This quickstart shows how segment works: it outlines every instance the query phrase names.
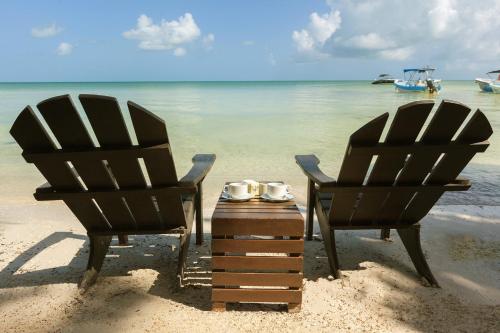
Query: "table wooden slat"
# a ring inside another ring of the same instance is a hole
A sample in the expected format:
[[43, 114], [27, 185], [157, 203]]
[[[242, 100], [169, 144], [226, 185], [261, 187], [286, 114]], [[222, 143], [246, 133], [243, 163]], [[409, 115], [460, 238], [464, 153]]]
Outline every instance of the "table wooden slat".
[[247, 223], [246, 220], [235, 219], [233, 220], [223, 221], [217, 220], [212, 223], [212, 236], [223, 236], [227, 235], [234, 236], [238, 235], [247, 236], [251, 235], [262, 236], [287, 236], [302, 237], [304, 232], [303, 222], [299, 221], [282, 220], [276, 221], [261, 221], [258, 223]]
[[212, 301], [217, 302], [257, 302], [296, 303], [301, 303], [302, 297], [302, 290], [291, 290], [263, 289], [259, 290], [251, 289], [213, 289], [212, 296]]
[[240, 253], [245, 253], [249, 252], [254, 253], [303, 253], [304, 249], [304, 245], [303, 240], [263, 240], [229, 239], [214, 239], [212, 242], [212, 251], [215, 253], [227, 252]]
[[277, 287], [282, 286], [300, 288], [302, 285], [303, 274], [289, 273], [258, 273], [236, 272], [214, 272], [212, 276], [212, 284], [215, 286], [272, 286]]
[[286, 257], [250, 256], [212, 256], [212, 269], [241, 270], [253, 270], [257, 271], [268, 270], [285, 270], [302, 271], [303, 263], [303, 257]]

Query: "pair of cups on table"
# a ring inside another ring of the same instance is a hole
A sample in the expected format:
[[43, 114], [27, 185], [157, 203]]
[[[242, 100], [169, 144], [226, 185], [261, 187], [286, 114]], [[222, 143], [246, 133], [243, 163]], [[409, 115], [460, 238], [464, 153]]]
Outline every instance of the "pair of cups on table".
[[288, 191], [288, 185], [278, 182], [261, 183], [251, 180], [245, 180], [241, 182], [230, 183], [226, 186], [225, 190], [232, 198], [237, 199], [241, 199], [245, 198], [249, 196], [259, 196], [266, 195], [272, 199], [281, 199], [287, 195]]

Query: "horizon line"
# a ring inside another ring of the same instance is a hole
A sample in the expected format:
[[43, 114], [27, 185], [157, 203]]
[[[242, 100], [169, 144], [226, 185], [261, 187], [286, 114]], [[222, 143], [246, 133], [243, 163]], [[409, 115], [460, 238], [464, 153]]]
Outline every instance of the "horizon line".
[[[320, 79], [307, 79], [303, 80], [297, 79], [299, 80], [133, 80], [121, 81], [123, 80], [115, 81], [48, 81], [0, 81], [0, 84], [29, 84], [36, 83], [40, 84], [45, 83], [54, 83], [58, 84], [71, 83], [223, 83], [227, 82], [227, 83], [260, 82], [328, 82], [351, 81], [373, 81], [373, 79], [330, 79], [326, 80]], [[448, 81], [474, 81], [474, 79], [449, 79]]]

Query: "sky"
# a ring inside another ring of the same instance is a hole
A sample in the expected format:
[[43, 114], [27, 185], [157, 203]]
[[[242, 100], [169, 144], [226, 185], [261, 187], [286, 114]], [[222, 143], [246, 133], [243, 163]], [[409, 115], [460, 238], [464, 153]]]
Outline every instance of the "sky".
[[418, 1], [396, 0], [296, 0], [208, 1], [204, 0], [123, 1], [52, 1], [1, 1], [0, 6], [0, 82], [35, 81], [194, 81], [217, 80], [311, 80], [372, 79], [382, 72], [401, 77], [403, 68], [429, 65], [437, 68], [435, 78], [452, 79], [472, 79], [491, 70], [500, 69], [500, 0], [434, 0]]

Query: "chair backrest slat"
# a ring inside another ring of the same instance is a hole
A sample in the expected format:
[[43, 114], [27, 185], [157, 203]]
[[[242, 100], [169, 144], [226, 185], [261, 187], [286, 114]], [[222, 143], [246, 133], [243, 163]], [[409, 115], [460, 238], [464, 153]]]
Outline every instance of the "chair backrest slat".
[[[73, 148], [78, 149], [95, 148], [90, 136], [81, 118], [68, 95], [51, 98], [38, 104], [38, 108], [60, 144], [62, 148]], [[80, 160], [73, 163], [76, 170], [87, 187], [92, 190], [101, 189], [112, 189], [116, 188], [114, 180], [106, 167], [104, 161], [84, 161]], [[112, 228], [117, 230], [124, 229], [135, 229], [135, 222], [124, 200], [117, 198], [111, 197], [109, 198], [102, 198], [96, 201]]]
[[[462, 104], [450, 101], [443, 101], [439, 106], [434, 116], [422, 136], [420, 142], [427, 145], [440, 144], [449, 144], [451, 140], [471, 110], [466, 106]], [[396, 185], [418, 185], [422, 184], [442, 154], [429, 151], [424, 151], [411, 155], [396, 181]], [[405, 209], [415, 193], [407, 193], [405, 194], [395, 194], [388, 197], [378, 217], [378, 220], [395, 222], [399, 221]], [[402, 223], [410, 223], [417, 222], [407, 220]], [[441, 196], [443, 192], [435, 192]]]
[[[445, 184], [456, 178], [470, 160], [475, 154], [474, 152], [459, 152], [455, 151], [445, 155], [431, 173], [426, 183], [431, 185], [438, 184]], [[470, 120], [457, 137], [456, 141], [465, 144], [472, 144], [484, 141], [488, 139], [492, 135], [493, 131], [490, 124], [484, 114], [478, 109], [473, 115]], [[460, 163], [457, 163], [456, 159], [460, 160]]]
[[[388, 112], [371, 121], [351, 135], [349, 142], [340, 171], [338, 182], [341, 185], [361, 185], [363, 182], [373, 156], [363, 153], [359, 153], [351, 149], [351, 144], [376, 144], [379, 140], [388, 118]], [[358, 193], [350, 193], [345, 195], [333, 196], [331, 207], [335, 207], [335, 209], [331, 209], [329, 214], [331, 223], [340, 224], [348, 224], [358, 197]]]
[[[438, 108], [433, 118], [421, 138], [420, 142], [427, 145], [440, 144], [445, 144], [449, 143], [466, 118], [471, 109], [460, 103], [449, 101], [443, 101]], [[413, 154], [410, 158], [404, 169], [398, 178], [397, 184], [411, 184], [422, 183], [424, 179], [428, 174], [440, 155], [439, 153], [432, 153], [425, 152]]]
[[[446, 184], [457, 178], [462, 170], [464, 169], [475, 154], [474, 152], [455, 152], [444, 155], [435, 168], [434, 168], [426, 181], [427, 185], [439, 185]], [[487, 140], [492, 135], [493, 131], [490, 124], [484, 114], [478, 109], [458, 136], [456, 140], [458, 142], [471, 144]], [[438, 193], [431, 195], [425, 195], [417, 193], [408, 206], [402, 217], [402, 221], [417, 221], [423, 217], [430, 210], [440, 197], [442, 193]]]
[[[144, 146], [148, 146], [169, 143], [166, 126], [163, 120], [140, 106], [132, 102], [128, 102], [128, 106], [139, 145]], [[154, 153], [149, 156], [144, 158], [144, 161], [152, 186], [166, 186], [170, 185], [175, 186], [178, 182], [173, 158], [170, 149], [168, 153]], [[165, 193], [155, 197], [158, 205], [161, 218], [164, 225], [169, 226], [178, 225], [180, 221], [183, 221], [183, 226], [186, 226], [186, 221], [182, 205], [182, 196], [171, 193]]]
[[[10, 133], [25, 152], [34, 152], [41, 153], [55, 151], [56, 146], [31, 108], [28, 105], [17, 118], [12, 127]], [[37, 168], [55, 190], [82, 190], [82, 186], [72, 172], [70, 166], [65, 162], [44, 161], [35, 163]], [[87, 230], [108, 228], [104, 218], [94, 202], [90, 200], [68, 199], [63, 201], [81, 222]]]
[[[386, 144], [397, 145], [406, 145], [414, 143], [424, 124], [434, 104], [432, 101], [418, 101], [401, 106], [398, 110], [387, 134], [385, 141]], [[396, 177], [404, 165], [407, 158], [407, 152], [403, 150], [397, 153], [385, 154], [379, 155], [368, 178], [367, 185], [390, 185], [394, 184]], [[374, 222], [383, 204], [390, 192], [383, 193], [364, 193], [360, 200], [351, 220], [351, 225], [371, 223]]]
[[[79, 98], [101, 147], [106, 148], [123, 148], [132, 147], [132, 142], [124, 120], [118, 103], [115, 98], [111, 97], [96, 95], [80, 95]], [[117, 183], [120, 188], [128, 187], [145, 188], [147, 184], [137, 158], [131, 155], [128, 156], [124, 154], [124, 157], [111, 157], [107, 159], [111, 171]], [[138, 228], [146, 227], [161, 229], [161, 222], [151, 196], [143, 193], [139, 194], [134, 194], [125, 195], [126, 202], [134, 218]]]

